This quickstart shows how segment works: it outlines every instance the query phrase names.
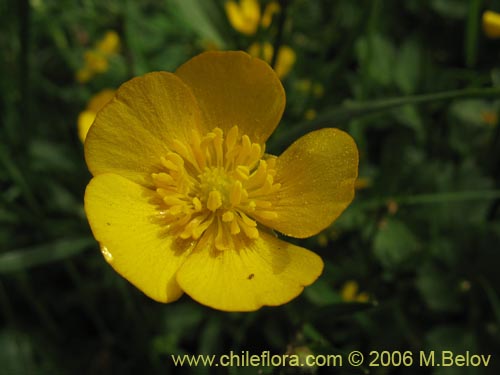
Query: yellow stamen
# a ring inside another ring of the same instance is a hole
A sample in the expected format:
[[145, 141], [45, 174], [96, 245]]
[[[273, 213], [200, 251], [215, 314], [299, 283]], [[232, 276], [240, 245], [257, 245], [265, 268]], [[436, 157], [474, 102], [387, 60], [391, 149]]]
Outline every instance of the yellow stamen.
[[198, 239], [205, 234], [212, 236], [215, 248], [220, 251], [231, 249], [233, 245], [233, 236], [245, 236], [250, 239], [259, 238], [259, 231], [256, 220], [275, 220], [278, 215], [273, 209], [273, 195], [279, 190], [281, 185], [274, 182], [275, 170], [275, 157], [266, 155], [264, 160], [264, 145], [253, 143], [247, 135], [240, 135], [238, 127], [234, 126], [225, 134], [219, 127], [201, 137], [194, 131], [188, 143], [183, 143], [178, 140], [173, 140], [171, 150], [160, 158], [161, 168], [151, 176], [157, 193], [162, 201], [159, 208], [159, 216], [167, 228], [183, 239]]
[[218, 208], [222, 206], [222, 198], [220, 192], [216, 191], [210, 191], [207, 203], [207, 207], [210, 211], [215, 212]]

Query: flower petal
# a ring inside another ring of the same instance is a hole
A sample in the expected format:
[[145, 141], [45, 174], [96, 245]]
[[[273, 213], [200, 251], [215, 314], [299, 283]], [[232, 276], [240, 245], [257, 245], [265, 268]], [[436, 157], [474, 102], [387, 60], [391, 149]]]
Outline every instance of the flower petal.
[[191, 132], [199, 130], [200, 114], [194, 96], [186, 85], [174, 74], [163, 72], [154, 72], [128, 81], [119, 88], [114, 99], [109, 103], [98, 113], [95, 121], [88, 133], [85, 144], [85, 155], [88, 167], [93, 175], [104, 173], [114, 173], [122, 176], [144, 185], [150, 185], [150, 175], [160, 163], [160, 157], [165, 155], [174, 138], [184, 143], [192, 136]]
[[322, 272], [323, 264], [321, 258], [309, 250], [285, 242], [263, 231], [258, 239], [253, 240], [243, 237], [233, 237], [235, 249], [220, 251], [215, 250], [213, 243], [213, 234], [205, 235], [177, 273], [177, 280], [183, 290], [198, 302], [217, 309], [228, 311], [253, 311], [265, 305], [277, 306], [286, 303], [299, 295], [304, 287], [314, 282]]
[[82, 143], [84, 142], [87, 134], [92, 124], [95, 119], [96, 113], [90, 110], [86, 110], [82, 112], [81, 112], [78, 117], [78, 135]]
[[493, 39], [500, 37], [500, 14], [489, 10], [484, 12], [482, 17], [483, 29], [486, 36]]
[[271, 199], [273, 209], [279, 216], [273, 220], [256, 218], [262, 223], [280, 232], [292, 237], [305, 238], [316, 234], [331, 224], [349, 204], [354, 197], [354, 187], [358, 172], [358, 152], [354, 140], [346, 133], [337, 129], [327, 128], [309, 133], [296, 141], [277, 159], [275, 182], [281, 183], [281, 187]]
[[92, 97], [87, 106], [86, 110], [80, 113], [78, 120], [78, 134], [82, 142], [84, 142], [87, 134], [91, 126], [95, 119], [97, 112], [105, 106], [109, 101], [113, 99], [115, 91], [110, 89], [104, 89]]
[[234, 125], [238, 126], [242, 133], [248, 135], [253, 142], [264, 143], [274, 130], [281, 118], [285, 105], [285, 93], [280, 81], [276, 74], [267, 63], [259, 59], [253, 58], [245, 52], [237, 51], [222, 52], [216, 51], [209, 51], [196, 56], [181, 66], [176, 73], [192, 90], [198, 101], [207, 131], [219, 126], [226, 134]]
[[259, 3], [255, 0], [242, 0], [240, 5], [233, 1], [227, 1], [225, 4], [226, 13], [229, 20], [234, 29], [246, 35], [252, 35], [256, 33], [260, 17], [260, 8]]
[[161, 302], [170, 302], [179, 298], [183, 294], [175, 278], [175, 274], [187, 255], [186, 243], [167, 235], [162, 227], [154, 221], [158, 216], [157, 208], [151, 201], [157, 196], [154, 191], [147, 189], [120, 176], [112, 174], [102, 174], [93, 178], [87, 187], [85, 194], [85, 210], [94, 236], [101, 246], [101, 250], [106, 259], [115, 270], [150, 297]]

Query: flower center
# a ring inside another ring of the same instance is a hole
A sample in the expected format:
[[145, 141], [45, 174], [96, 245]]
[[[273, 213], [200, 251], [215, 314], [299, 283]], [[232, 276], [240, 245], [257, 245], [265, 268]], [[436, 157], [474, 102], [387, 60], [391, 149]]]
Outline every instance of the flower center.
[[215, 237], [215, 245], [218, 250], [225, 250], [231, 248], [233, 237], [242, 234], [251, 239], [259, 238], [257, 219], [274, 220], [278, 215], [272, 208], [271, 198], [274, 193], [279, 190], [281, 185], [274, 182], [276, 157], [264, 154], [264, 148], [256, 143], [252, 143], [247, 135], [241, 136], [236, 125], [225, 135], [219, 127], [202, 137], [194, 131], [188, 145], [174, 139], [171, 151], [161, 158], [161, 171], [151, 174], [157, 191], [162, 201], [160, 208], [160, 216], [174, 233], [184, 239], [198, 239], [209, 230]]

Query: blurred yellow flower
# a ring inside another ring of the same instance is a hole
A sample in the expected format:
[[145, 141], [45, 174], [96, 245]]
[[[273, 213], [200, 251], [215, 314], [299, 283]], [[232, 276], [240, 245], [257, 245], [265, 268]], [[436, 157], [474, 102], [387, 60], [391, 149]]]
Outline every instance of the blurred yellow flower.
[[266, 29], [267, 28], [271, 25], [273, 16], [278, 13], [279, 13], [280, 9], [280, 7], [278, 3], [274, 1], [271, 1], [266, 7], [264, 13], [262, 17], [261, 22], [262, 27]]
[[94, 74], [88, 67], [86, 67], [79, 69], [76, 73], [76, 80], [81, 83], [84, 83], [89, 81]]
[[254, 35], [257, 31], [259, 24], [264, 28], [268, 28], [271, 24], [273, 15], [280, 10], [279, 4], [273, 1], [268, 4], [261, 19], [261, 8], [258, 0], [241, 0], [238, 2], [230, 0], [225, 3], [225, 8], [227, 16], [234, 29], [246, 35]]
[[358, 190], [362, 190], [371, 187], [372, 183], [372, 179], [368, 177], [360, 177], [356, 180], [355, 185], [355, 189]]
[[343, 131], [329, 128], [312, 132], [299, 139], [278, 157], [265, 153], [265, 142], [277, 126], [285, 107], [285, 93], [280, 81], [269, 65], [243, 52], [205, 52], [182, 65], [175, 73], [155, 72], [131, 80], [120, 87], [112, 101], [99, 111], [85, 142], [85, 158], [93, 177], [86, 189], [85, 210], [93, 233], [105, 258], [114, 269], [153, 299], [163, 302], [175, 302], [184, 292], [200, 303], [224, 311], [253, 311], [264, 305], [281, 305], [296, 297], [321, 274], [324, 265], [320, 257], [308, 250], [283, 241], [272, 234], [272, 229], [298, 239], [313, 236], [330, 225], [352, 201], [358, 165], [358, 152], [353, 139]]
[[94, 50], [89, 50], [84, 53], [85, 68], [94, 73], [101, 73], [107, 71], [108, 67], [108, 61], [106, 56]]
[[307, 79], [297, 80], [295, 86], [297, 90], [303, 93], [309, 94], [310, 92], [314, 97], [318, 98], [322, 97], [324, 94], [324, 86], [320, 83], [313, 83], [311, 80]]
[[107, 31], [105, 35], [96, 45], [96, 49], [105, 55], [110, 55], [114, 54], [119, 53], [120, 49], [120, 38], [118, 34], [114, 31]]
[[101, 91], [92, 97], [89, 102], [85, 110], [79, 114], [78, 121], [78, 134], [81, 141], [84, 142], [89, 129], [94, 121], [96, 116], [97, 112], [101, 109], [113, 98], [115, 91], [110, 89], [106, 89]]
[[322, 97], [324, 94], [324, 86], [320, 83], [315, 83], [313, 86], [313, 95], [318, 98]]
[[307, 109], [304, 114], [304, 118], [308, 121], [310, 121], [316, 118], [317, 117], [317, 113], [316, 110], [312, 109]]
[[482, 120], [486, 125], [495, 126], [498, 124], [498, 116], [496, 112], [492, 111], [485, 111], [481, 113], [481, 118]]
[[96, 43], [95, 48], [85, 51], [84, 56], [84, 66], [76, 72], [76, 79], [81, 83], [86, 83], [96, 75], [107, 71], [109, 66], [109, 59], [114, 55], [118, 53], [120, 49], [120, 39], [118, 34], [113, 31], [108, 31], [101, 40]]
[[483, 13], [482, 22], [484, 32], [487, 37], [492, 38], [500, 38], [500, 14], [489, 10]]
[[[278, 51], [278, 55], [276, 59], [275, 70], [279, 78], [283, 78], [290, 72], [294, 65], [296, 60], [296, 55], [292, 48], [285, 45], [280, 47]], [[272, 59], [274, 49], [271, 43], [267, 42], [262, 44], [257, 42], [255, 42], [248, 48], [248, 52], [251, 56], [261, 58], [270, 64]]]
[[356, 281], [351, 280], [344, 283], [341, 289], [340, 294], [343, 301], [348, 302], [366, 302], [369, 300], [369, 296], [366, 292], [358, 293], [359, 286]]

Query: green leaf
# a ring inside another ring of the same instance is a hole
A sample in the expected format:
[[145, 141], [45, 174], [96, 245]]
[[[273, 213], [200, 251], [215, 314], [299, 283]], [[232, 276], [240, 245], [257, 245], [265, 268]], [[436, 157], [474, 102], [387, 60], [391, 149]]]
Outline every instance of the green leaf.
[[203, 40], [213, 42], [221, 49], [226, 49], [226, 43], [216, 26], [221, 24], [220, 13], [213, 2], [201, 0], [170, 0], [178, 9], [180, 14], [184, 19], [189, 27], [198, 34], [199, 37]]
[[485, 124], [483, 117], [485, 113], [491, 113], [496, 115], [497, 110], [493, 104], [487, 101], [478, 99], [470, 99], [468, 100], [463, 100], [455, 101], [450, 107], [450, 114], [456, 119], [463, 123], [470, 125], [480, 126], [484, 126]]
[[[488, 350], [482, 353], [478, 346], [477, 337], [474, 333], [464, 327], [448, 325], [442, 325], [437, 327], [426, 335], [426, 352], [435, 351], [436, 359], [437, 364], [441, 361], [441, 355], [442, 351], [451, 351], [454, 355], [465, 354], [467, 350], [471, 353], [484, 354], [490, 354]], [[450, 366], [446, 367], [437, 368], [431, 373], [438, 375], [474, 375], [490, 373], [489, 371], [483, 372], [480, 368], [471, 366], [467, 367]], [[496, 373], [493, 369], [491, 373]]]
[[448, 18], [463, 19], [467, 13], [467, 2], [462, 0], [432, 0], [431, 3], [432, 8], [444, 18]]
[[416, 106], [406, 105], [401, 107], [394, 110], [393, 114], [396, 119], [402, 124], [407, 126], [412, 129], [415, 133], [417, 140], [422, 141], [424, 138], [424, 125], [421, 118], [420, 114]]
[[351, 302], [347, 303], [344, 302], [340, 303], [334, 303], [320, 307], [310, 313], [309, 320], [310, 321], [329, 319], [338, 318], [347, 315], [351, 315], [355, 313], [364, 311], [374, 307], [376, 304], [372, 302]]
[[500, 87], [490, 87], [486, 88], [469, 88], [461, 90], [455, 90], [429, 94], [407, 96], [360, 102], [347, 101], [339, 107], [330, 110], [320, 115], [313, 121], [307, 121], [291, 127], [282, 130], [282, 136], [278, 139], [275, 138], [270, 145], [271, 151], [279, 153], [301, 136], [309, 132], [326, 127], [330, 127], [334, 124], [345, 124], [354, 119], [376, 113], [381, 113], [392, 110], [395, 108], [410, 104], [418, 104], [466, 98], [498, 98], [500, 95]]
[[373, 250], [375, 255], [384, 267], [388, 268], [392, 268], [396, 267], [406, 260], [408, 257], [418, 249], [418, 244], [417, 239], [405, 224], [395, 219], [388, 219], [379, 230], [376, 235], [374, 241]]
[[63, 146], [46, 140], [39, 139], [37, 140], [33, 140], [29, 146], [30, 157], [33, 163], [33, 168], [39, 171], [56, 170], [67, 172], [72, 172], [75, 168], [74, 163], [67, 156], [70, 152], [69, 148]]
[[454, 281], [454, 277], [448, 273], [444, 272], [436, 266], [432, 264], [428, 264], [419, 269], [416, 281], [417, 288], [421, 294], [429, 308], [436, 311], [457, 311], [460, 307], [458, 296], [458, 289]]
[[421, 52], [418, 44], [414, 39], [409, 39], [403, 44], [398, 52], [398, 57], [396, 63], [394, 74], [394, 78], [397, 85], [402, 92], [407, 95], [414, 93], [416, 91], [420, 77], [420, 72]]
[[0, 362], [2, 365], [2, 373], [9, 374], [26, 374], [35, 373], [37, 367], [35, 362], [34, 351], [34, 343], [31, 337], [18, 332], [5, 330], [0, 332]]
[[53, 243], [39, 246], [8, 251], [0, 255], [0, 274], [3, 274], [27, 270], [33, 267], [39, 266], [69, 258], [78, 254], [97, 243], [91, 238], [85, 237], [83, 238], [77, 238], [60, 240]]
[[321, 306], [328, 305], [333, 303], [337, 303], [341, 302], [340, 296], [334, 290], [331, 286], [328, 281], [322, 278], [318, 280], [313, 284], [308, 287], [304, 289], [304, 294], [306, 298], [316, 305]]
[[468, 9], [467, 13], [467, 17], [465, 39], [464, 49], [466, 64], [468, 67], [472, 67], [476, 64], [478, 47], [478, 38], [480, 30], [480, 21], [481, 17], [480, 14], [482, 6], [482, 0], [470, 0]]
[[373, 34], [359, 39], [358, 40], [355, 47], [358, 60], [359, 60], [362, 70], [368, 76], [365, 78], [382, 86], [387, 86], [392, 82], [393, 76], [393, 63], [395, 59], [395, 48], [389, 40], [383, 36], [378, 34]]

